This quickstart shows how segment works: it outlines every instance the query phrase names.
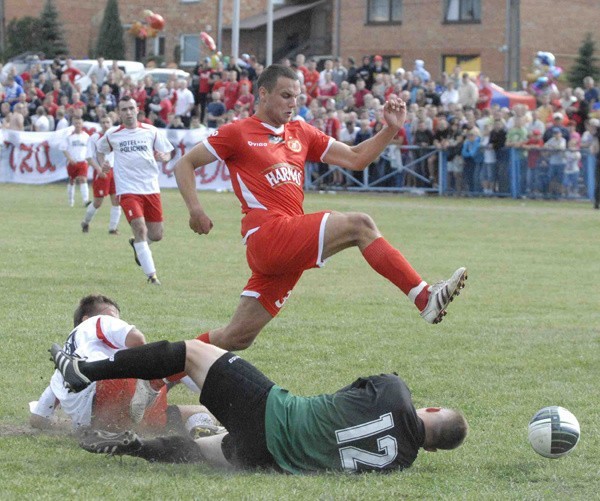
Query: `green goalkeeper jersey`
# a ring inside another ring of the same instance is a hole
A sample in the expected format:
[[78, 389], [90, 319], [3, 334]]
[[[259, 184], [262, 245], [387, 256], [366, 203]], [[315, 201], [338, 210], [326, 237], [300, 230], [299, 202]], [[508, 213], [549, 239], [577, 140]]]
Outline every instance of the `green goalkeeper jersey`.
[[296, 396], [276, 385], [271, 390], [267, 399], [265, 422], [268, 449], [279, 466], [285, 471], [296, 474], [328, 470], [339, 470], [355, 472], [375, 470], [379, 471], [408, 468], [413, 463], [424, 440], [424, 427], [413, 406], [409, 389], [403, 381], [394, 373], [360, 379], [333, 394], [327, 394], [310, 397]]

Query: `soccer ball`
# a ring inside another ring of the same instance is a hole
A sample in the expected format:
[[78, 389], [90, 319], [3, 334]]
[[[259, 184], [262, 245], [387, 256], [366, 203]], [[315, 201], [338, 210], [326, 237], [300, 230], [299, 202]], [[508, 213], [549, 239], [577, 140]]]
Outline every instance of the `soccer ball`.
[[580, 427], [577, 419], [571, 412], [564, 408], [559, 406], [550, 406], [541, 409], [534, 415], [529, 424], [528, 429], [528, 438], [531, 445], [536, 452], [541, 455], [548, 458], [558, 458], [567, 454], [573, 450], [579, 441], [580, 435]]

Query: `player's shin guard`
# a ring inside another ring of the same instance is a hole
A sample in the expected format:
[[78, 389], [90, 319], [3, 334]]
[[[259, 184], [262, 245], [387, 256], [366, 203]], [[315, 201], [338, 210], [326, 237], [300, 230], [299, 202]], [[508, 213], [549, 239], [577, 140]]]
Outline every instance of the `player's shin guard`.
[[110, 359], [91, 362], [80, 362], [79, 367], [80, 371], [92, 381], [108, 379], [116, 379], [133, 378], [149, 380], [164, 378], [181, 372], [185, 369], [186, 351], [185, 341], [177, 342], [160, 341], [141, 346], [119, 351]]

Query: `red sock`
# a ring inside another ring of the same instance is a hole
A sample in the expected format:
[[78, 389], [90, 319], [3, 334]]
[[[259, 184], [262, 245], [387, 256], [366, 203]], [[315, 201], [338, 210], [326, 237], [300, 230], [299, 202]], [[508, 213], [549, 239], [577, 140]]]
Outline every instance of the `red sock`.
[[198, 336], [195, 338], [207, 344], [211, 344], [209, 338], [209, 332], [206, 332]]
[[390, 281], [395, 285], [415, 303], [417, 307], [421, 310], [425, 307], [428, 299], [427, 285], [402, 254], [392, 246], [382, 237], [375, 240], [363, 250], [363, 255], [365, 259], [375, 271]]
[[[183, 377], [187, 376], [185, 372], [182, 372], [168, 377], [163, 380], [168, 381], [174, 383], [180, 381]], [[209, 337], [209, 331], [197, 336], [196, 340], [197, 339], [208, 344], [210, 344]]]

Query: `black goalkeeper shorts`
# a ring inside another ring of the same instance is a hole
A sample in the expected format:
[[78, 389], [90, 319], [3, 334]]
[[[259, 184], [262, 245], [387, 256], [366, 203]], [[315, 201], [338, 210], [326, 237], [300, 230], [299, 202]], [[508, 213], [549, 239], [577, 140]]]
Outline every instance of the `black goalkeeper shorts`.
[[238, 467], [245, 468], [278, 468], [267, 447], [265, 428], [265, 413], [267, 398], [274, 383], [255, 367], [235, 354], [228, 352], [218, 359], [209, 370], [201, 392], [200, 400], [229, 432], [223, 439], [222, 448], [224, 455], [229, 462]]

